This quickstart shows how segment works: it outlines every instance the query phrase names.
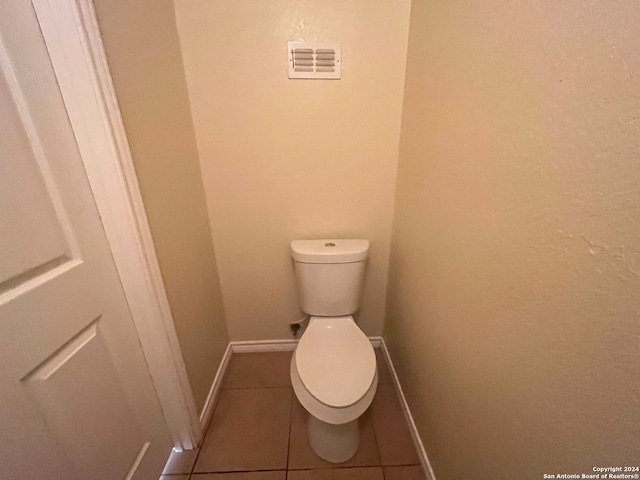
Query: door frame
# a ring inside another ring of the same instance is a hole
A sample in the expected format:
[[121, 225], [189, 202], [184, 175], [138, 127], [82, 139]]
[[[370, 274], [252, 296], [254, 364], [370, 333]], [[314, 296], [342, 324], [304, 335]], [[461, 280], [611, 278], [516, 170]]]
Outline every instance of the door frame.
[[131, 313], [166, 422], [176, 450], [189, 450], [198, 446], [203, 434], [189, 382], [160, 270], [125, 130], [110, 74], [92, 0], [32, 0], [76, 139], [82, 159]]

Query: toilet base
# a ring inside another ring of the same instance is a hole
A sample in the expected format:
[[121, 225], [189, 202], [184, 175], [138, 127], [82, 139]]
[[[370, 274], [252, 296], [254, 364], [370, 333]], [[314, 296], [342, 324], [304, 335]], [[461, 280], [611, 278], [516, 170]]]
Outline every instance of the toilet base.
[[336, 463], [342, 463], [347, 461], [353, 457], [358, 450], [359, 442], [359, 436], [358, 419], [352, 421], [347, 423], [336, 425], [324, 422], [310, 414], [308, 414], [307, 425], [308, 435], [312, 449], [319, 457], [329, 462]]

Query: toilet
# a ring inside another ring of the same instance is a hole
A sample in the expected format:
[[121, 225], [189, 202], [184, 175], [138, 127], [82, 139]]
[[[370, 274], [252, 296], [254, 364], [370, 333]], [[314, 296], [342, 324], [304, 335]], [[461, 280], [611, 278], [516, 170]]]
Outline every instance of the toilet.
[[358, 449], [359, 441], [358, 419], [371, 404], [377, 389], [377, 369], [375, 353], [368, 338], [356, 324], [352, 315], [359, 309], [366, 262], [369, 250], [369, 241], [361, 239], [346, 239], [342, 240], [296, 240], [291, 243], [291, 253], [294, 263], [300, 308], [311, 317], [292, 357], [290, 368], [293, 389], [298, 399], [308, 413], [307, 430], [312, 449], [320, 457], [332, 463], [343, 463], [353, 457]]

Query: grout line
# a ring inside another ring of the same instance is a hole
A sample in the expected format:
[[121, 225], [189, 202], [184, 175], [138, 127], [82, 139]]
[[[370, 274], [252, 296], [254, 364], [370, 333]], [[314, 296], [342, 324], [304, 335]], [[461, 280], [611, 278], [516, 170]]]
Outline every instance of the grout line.
[[[360, 469], [369, 468], [401, 467], [414, 466], [420, 466], [419, 464], [401, 465], [389, 465], [385, 466], [379, 465], [344, 465], [336, 464], [336, 466], [332, 466], [315, 468], [309, 468], [285, 469], [281, 468], [277, 469], [242, 470], [224, 470], [201, 472], [195, 472], [194, 475], [209, 474], [223, 474], [242, 473], [265, 472], [297, 471], [336, 470]], [[164, 474], [167, 475], [186, 475], [184, 474]]]
[[[224, 470], [201, 472], [196, 472], [192, 475], [200, 475], [223, 474], [233, 474], [261, 472], [282, 472], [287, 470], [279, 467], [278, 469], [269, 469], [247, 470]], [[186, 475], [184, 474], [168, 474], [171, 475]]]
[[373, 432], [375, 448], [378, 455], [378, 466], [382, 467], [382, 458], [380, 452], [378, 437], [378, 435], [376, 432], [375, 424], [373, 419], [372, 408], [370, 407], [369, 413]]
[[288, 433], [289, 431], [288, 440], [287, 451], [286, 468], [287, 473], [289, 470], [290, 446], [291, 448], [291, 437], [293, 418], [294, 397], [295, 393], [291, 387], [291, 396], [290, 409], [289, 422], [289, 426]]
[[189, 475], [189, 479], [191, 479], [191, 476], [194, 474], [194, 470], [197, 463], [197, 461], [202, 451], [202, 447], [204, 446], [205, 440], [208, 433], [210, 424], [214, 414], [217, 407], [217, 401], [216, 404], [213, 409], [213, 411], [211, 415], [211, 420], [210, 420], [206, 430], [203, 435], [202, 441], [200, 446], [198, 447], [198, 451], [191, 467]]
[[384, 468], [380, 465], [342, 465], [338, 464], [334, 467], [328, 467], [308, 468], [304, 468], [292, 469], [289, 471], [306, 471], [327, 470], [345, 470], [352, 469], [375, 468]]
[[291, 384], [287, 385], [271, 385], [267, 386], [245, 387], [228, 387], [221, 389], [224, 390], [240, 390], [261, 389], [265, 389], [286, 388], [292, 388]]

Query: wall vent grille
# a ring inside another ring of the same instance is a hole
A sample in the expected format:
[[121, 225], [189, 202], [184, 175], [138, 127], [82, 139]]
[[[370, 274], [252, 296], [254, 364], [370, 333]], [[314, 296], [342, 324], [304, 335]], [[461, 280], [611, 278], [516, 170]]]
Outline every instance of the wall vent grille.
[[333, 43], [301, 42], [288, 42], [289, 79], [340, 79], [341, 75], [341, 44]]

